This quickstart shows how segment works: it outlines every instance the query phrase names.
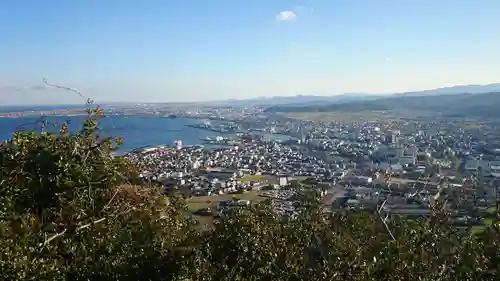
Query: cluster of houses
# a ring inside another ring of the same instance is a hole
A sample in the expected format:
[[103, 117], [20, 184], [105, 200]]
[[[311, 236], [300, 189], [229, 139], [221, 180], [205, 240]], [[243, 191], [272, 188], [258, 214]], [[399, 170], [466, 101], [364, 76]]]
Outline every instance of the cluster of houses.
[[296, 137], [284, 142], [252, 138], [233, 147], [213, 149], [193, 148], [153, 148], [129, 154], [130, 158], [144, 166], [143, 177], [163, 183], [165, 187], [185, 190], [191, 196], [215, 196], [226, 193], [261, 191], [262, 196], [272, 198], [280, 212], [293, 213], [296, 206], [290, 187], [305, 179], [309, 181], [306, 185], [326, 194], [336, 194], [330, 205], [340, 208], [372, 208], [386, 200], [384, 211], [393, 214], [416, 216], [428, 215], [433, 196], [443, 191], [457, 210], [457, 221], [480, 221], [478, 216], [473, 216], [463, 210], [487, 208], [496, 205], [498, 193], [497, 188], [500, 183], [500, 143], [498, 130], [484, 125], [479, 128], [471, 129], [459, 122], [428, 120], [407, 120], [396, 122], [388, 120], [351, 123], [298, 121], [282, 118], [260, 120], [258, 125], [266, 131], [286, 133]]
[[126, 156], [143, 168], [141, 176], [146, 179], [162, 183], [167, 188], [174, 187], [180, 189], [188, 190], [194, 195], [202, 196], [254, 190], [259, 190], [264, 187], [275, 189], [289, 185], [289, 179], [300, 177], [314, 177], [332, 180], [335, 176], [342, 175], [345, 171], [336, 164], [329, 164], [319, 157], [304, 154], [299, 150], [277, 142], [267, 141], [256, 139], [238, 146], [226, 148], [205, 149], [201, 147], [175, 148], [159, 147], [143, 149], [130, 153]]

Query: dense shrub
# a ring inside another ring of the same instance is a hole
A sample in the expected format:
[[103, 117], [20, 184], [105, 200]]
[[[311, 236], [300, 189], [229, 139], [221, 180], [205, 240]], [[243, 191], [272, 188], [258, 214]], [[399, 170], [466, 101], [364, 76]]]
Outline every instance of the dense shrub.
[[62, 124], [60, 134], [46, 133], [15, 133], [10, 141], [0, 149], [1, 180], [0, 195], [0, 280], [9, 280], [121, 280], [127, 278], [134, 280], [152, 275], [163, 267], [168, 267], [168, 257], [176, 253], [172, 251], [186, 239], [186, 222], [183, 211], [176, 198], [165, 199], [155, 186], [139, 186], [127, 185], [128, 179], [135, 176], [134, 166], [122, 157], [113, 157], [110, 153], [119, 140], [103, 139], [96, 135], [100, 110], [92, 111], [79, 134], [68, 134], [66, 124]]
[[185, 205], [181, 198], [162, 195], [160, 188], [149, 185], [140, 186], [128, 184], [137, 176], [134, 165], [120, 157], [113, 157], [110, 153], [120, 140], [103, 139], [97, 135], [97, 122], [100, 115], [99, 109], [92, 111], [82, 130], [75, 134], [68, 133], [63, 123], [59, 134], [45, 133], [15, 133], [10, 141], [0, 149], [0, 280], [412, 280], [499, 280], [500, 248], [499, 230], [495, 224], [479, 234], [472, 235], [470, 231], [460, 232], [451, 226], [445, 214], [437, 212], [427, 220], [415, 221], [396, 218], [387, 227], [377, 214], [362, 211], [337, 213], [330, 215], [323, 213], [316, 196], [309, 194], [302, 196], [305, 208], [297, 218], [285, 220], [272, 211], [267, 203], [237, 210], [215, 222], [212, 229], [200, 232], [193, 220], [186, 216]]

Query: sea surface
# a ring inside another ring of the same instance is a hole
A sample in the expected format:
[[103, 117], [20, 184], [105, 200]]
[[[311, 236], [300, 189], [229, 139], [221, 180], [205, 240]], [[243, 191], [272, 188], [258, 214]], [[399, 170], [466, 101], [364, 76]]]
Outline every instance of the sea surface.
[[[215, 138], [219, 133], [206, 130], [188, 127], [185, 125], [203, 123], [203, 120], [184, 118], [170, 118], [155, 116], [109, 116], [100, 119], [101, 135], [106, 136], [119, 137], [123, 138], [124, 142], [117, 154], [123, 154], [136, 148], [147, 146], [151, 146], [164, 145], [173, 146], [175, 140], [182, 140], [184, 145], [192, 145], [203, 144], [202, 138], [208, 137]], [[0, 140], [10, 139], [13, 132], [21, 130], [26, 131], [34, 130], [39, 132], [41, 127], [37, 117], [0, 118]], [[69, 129], [73, 132], [80, 129], [85, 116], [50, 116], [43, 119], [49, 122], [55, 122], [60, 124], [67, 120], [70, 121]]]

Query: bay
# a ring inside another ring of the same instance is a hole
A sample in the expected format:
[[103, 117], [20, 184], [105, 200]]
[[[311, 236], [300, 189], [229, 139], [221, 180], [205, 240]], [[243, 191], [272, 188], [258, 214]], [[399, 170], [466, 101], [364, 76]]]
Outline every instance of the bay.
[[[157, 116], [115, 116], [111, 115], [100, 119], [100, 134], [103, 136], [122, 137], [124, 142], [117, 154], [122, 154], [137, 148], [148, 146], [166, 145], [173, 146], [175, 140], [181, 140], [186, 145], [193, 145], [202, 144], [201, 139], [206, 137], [215, 138], [219, 133], [185, 126], [204, 122], [202, 120], [185, 118], [169, 118]], [[17, 130], [30, 131], [34, 130], [39, 131], [41, 127], [38, 117], [19, 117], [15, 118], [0, 118], [0, 140], [10, 139], [13, 132]], [[68, 120], [70, 121], [69, 129], [73, 132], [80, 129], [86, 116], [49, 116], [43, 119], [60, 124]], [[55, 130], [53, 127], [47, 130]]]

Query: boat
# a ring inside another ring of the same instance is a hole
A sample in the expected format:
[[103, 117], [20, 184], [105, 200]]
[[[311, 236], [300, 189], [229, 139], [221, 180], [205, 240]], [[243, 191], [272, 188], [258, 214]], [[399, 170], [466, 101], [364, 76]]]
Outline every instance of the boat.
[[177, 116], [173, 114], [171, 114], [166, 117], [172, 119], [178, 118], [177, 117]]

